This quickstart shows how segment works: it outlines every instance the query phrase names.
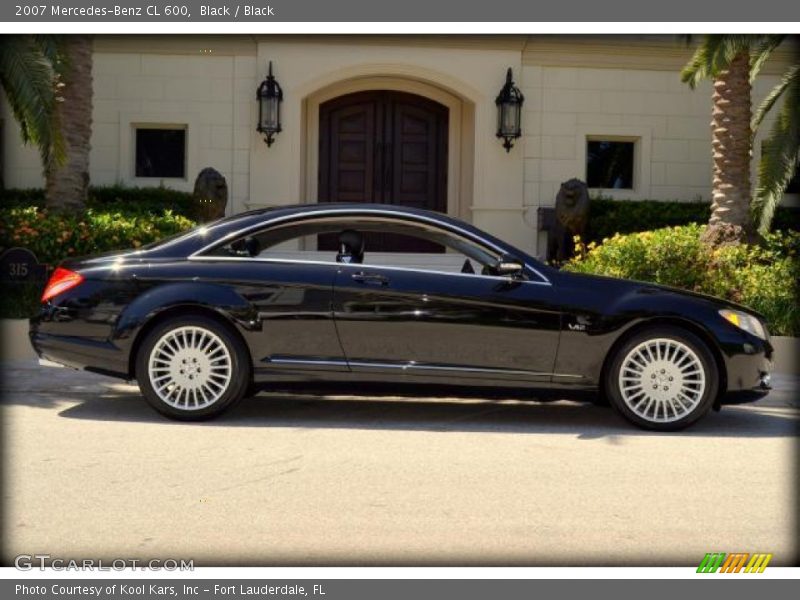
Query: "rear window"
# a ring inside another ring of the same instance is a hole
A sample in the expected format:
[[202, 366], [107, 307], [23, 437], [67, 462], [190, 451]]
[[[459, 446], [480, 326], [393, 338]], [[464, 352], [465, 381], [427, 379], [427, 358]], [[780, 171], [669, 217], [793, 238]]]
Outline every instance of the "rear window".
[[202, 229], [207, 229], [207, 225], [198, 225], [186, 231], [182, 231], [160, 239], [143, 246], [139, 249], [146, 250], [152, 250], [183, 239], [189, 239], [198, 233]]

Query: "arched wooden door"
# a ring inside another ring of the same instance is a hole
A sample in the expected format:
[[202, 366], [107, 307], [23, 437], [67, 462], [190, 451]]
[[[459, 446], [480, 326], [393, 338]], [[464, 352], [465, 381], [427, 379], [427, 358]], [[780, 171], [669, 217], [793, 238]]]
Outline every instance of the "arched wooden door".
[[[343, 95], [320, 105], [319, 202], [370, 202], [414, 207], [443, 212], [447, 211], [448, 108], [424, 97], [396, 91], [370, 91]], [[441, 252], [438, 246], [370, 234], [369, 245], [373, 250], [397, 250], [409, 252]], [[332, 249], [336, 244], [326, 236], [320, 242], [320, 249]]]

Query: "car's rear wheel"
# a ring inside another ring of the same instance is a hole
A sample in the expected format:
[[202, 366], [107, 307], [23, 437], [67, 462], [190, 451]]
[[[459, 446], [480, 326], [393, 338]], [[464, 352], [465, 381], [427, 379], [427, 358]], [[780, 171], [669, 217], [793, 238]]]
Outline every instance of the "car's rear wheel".
[[692, 424], [709, 412], [717, 393], [719, 378], [715, 361], [705, 343], [695, 335], [677, 327], [666, 326], [647, 329], [639, 332], [626, 341], [617, 351], [608, 370], [605, 384], [607, 395], [615, 409], [630, 421], [643, 428], [664, 431], [680, 430]]
[[250, 379], [249, 356], [241, 340], [225, 326], [212, 319], [200, 315], [166, 321], [150, 331], [141, 345], [136, 359], [136, 375], [145, 399], [160, 413], [179, 420], [201, 420], [217, 416], [245, 396]]

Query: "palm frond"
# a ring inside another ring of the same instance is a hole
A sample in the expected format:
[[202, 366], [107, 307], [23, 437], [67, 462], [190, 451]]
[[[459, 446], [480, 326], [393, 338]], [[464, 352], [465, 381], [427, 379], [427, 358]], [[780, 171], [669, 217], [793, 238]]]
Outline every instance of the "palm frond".
[[0, 39], [0, 83], [13, 113], [20, 126], [22, 138], [25, 143], [33, 143], [38, 147], [44, 166], [63, 161], [65, 157], [65, 148], [59, 128], [54, 126], [54, 120], [56, 98], [55, 89], [55, 73], [51, 64], [31, 36], [5, 36]]
[[718, 46], [723, 43], [722, 36], [712, 35], [708, 35], [697, 48], [689, 62], [681, 72], [681, 81], [688, 84], [693, 90], [698, 83], [711, 77], [713, 58]]
[[759, 168], [757, 192], [753, 202], [753, 217], [760, 233], [768, 232], [775, 211], [782, 198], [787, 185], [794, 175], [800, 162], [800, 77], [792, 77], [784, 88], [785, 101], [770, 131], [769, 137], [764, 143]]
[[687, 65], [683, 69], [681, 73], [681, 80], [693, 89], [702, 81], [713, 78], [722, 71], [728, 68], [732, 61], [741, 53], [749, 50], [754, 41], [754, 36], [746, 35], [715, 34], [705, 36]]
[[55, 34], [34, 34], [32, 37], [34, 43], [39, 50], [50, 63], [54, 65], [58, 62], [63, 61], [65, 56], [64, 51], [64, 36]]
[[760, 39], [755, 40], [751, 50], [751, 56], [750, 79], [751, 83], [756, 79], [766, 61], [768, 60], [774, 50], [788, 37], [784, 34], [770, 34], [757, 37]]
[[800, 65], [792, 65], [784, 74], [779, 82], [770, 92], [758, 107], [751, 122], [751, 128], [754, 134], [767, 114], [771, 110], [794, 80], [800, 79]]

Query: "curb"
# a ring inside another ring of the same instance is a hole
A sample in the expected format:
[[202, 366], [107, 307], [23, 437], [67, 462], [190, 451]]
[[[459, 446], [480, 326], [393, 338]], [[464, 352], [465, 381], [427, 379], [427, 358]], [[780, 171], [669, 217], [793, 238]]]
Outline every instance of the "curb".
[[29, 323], [28, 319], [0, 319], [0, 360], [10, 360], [35, 359], [36, 355], [30, 343], [28, 333]]
[[772, 336], [771, 341], [774, 348], [774, 372], [790, 374], [796, 375], [800, 374], [800, 342], [800, 338], [796, 337], [780, 336]]

